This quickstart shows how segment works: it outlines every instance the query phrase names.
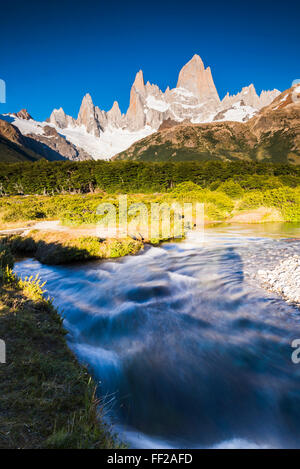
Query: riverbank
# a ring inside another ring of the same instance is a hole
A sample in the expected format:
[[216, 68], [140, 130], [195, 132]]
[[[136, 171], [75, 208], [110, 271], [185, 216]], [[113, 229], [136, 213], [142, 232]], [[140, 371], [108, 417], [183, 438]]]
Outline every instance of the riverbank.
[[281, 260], [273, 270], [258, 270], [257, 277], [261, 284], [268, 290], [276, 293], [283, 297], [287, 302], [292, 303], [299, 307], [300, 305], [300, 255], [295, 255], [282, 260]]
[[6, 363], [0, 363], [0, 448], [113, 448], [119, 445], [111, 434], [111, 430], [102, 420], [102, 407], [95, 395], [96, 384], [85, 367], [80, 365], [66, 343], [66, 332], [62, 324], [62, 320], [53, 306], [51, 300], [43, 298], [43, 286], [38, 279], [29, 279], [21, 280], [10, 271], [12, 258], [8, 251], [1, 251], [0, 320], [0, 337], [6, 343]]
[[249, 182], [247, 187], [243, 188], [236, 182], [230, 180], [216, 187], [217, 181], [208, 188], [202, 187], [189, 181], [183, 182], [172, 189], [163, 192], [137, 193], [131, 192], [67, 194], [63, 195], [41, 195], [5, 196], [0, 198], [0, 230], [19, 229], [41, 229], [65, 231], [71, 228], [88, 235], [103, 219], [105, 212], [114, 218], [116, 222], [122, 224], [119, 218], [123, 219], [125, 203], [128, 209], [127, 213], [128, 223], [134, 221], [148, 226], [150, 213], [154, 205], [167, 206], [171, 207], [175, 204], [204, 203], [204, 222], [260, 223], [269, 222], [300, 222], [300, 190], [298, 186], [292, 187], [284, 185], [282, 181], [262, 179], [258, 176]]
[[95, 236], [81, 236], [72, 231], [64, 233], [60, 232], [45, 232], [37, 230], [32, 230], [27, 236], [10, 236], [2, 238], [1, 244], [9, 247], [15, 255], [22, 255], [31, 256], [46, 264], [59, 264], [90, 260], [93, 259], [104, 259], [122, 257], [129, 254], [133, 255], [143, 248], [142, 241], [129, 238], [119, 239], [101, 239]]

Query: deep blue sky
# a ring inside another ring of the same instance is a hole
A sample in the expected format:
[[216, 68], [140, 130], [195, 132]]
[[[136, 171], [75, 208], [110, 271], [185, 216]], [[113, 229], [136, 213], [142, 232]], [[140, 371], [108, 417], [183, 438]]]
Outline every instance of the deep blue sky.
[[145, 80], [158, 84], [163, 91], [168, 85], [175, 87], [180, 68], [196, 53], [201, 56], [206, 66], [211, 65], [214, 80], [221, 98], [228, 91], [233, 94], [252, 82], [258, 91], [276, 88], [283, 90], [289, 87], [294, 79], [300, 78], [300, 37], [299, 33], [300, 13], [299, 1], [286, 0], [281, 2], [268, 1], [199, 1], [185, 0], [180, 2], [166, 0], [134, 1], [97, 1], [85, 0], [80, 2], [65, 0], [14, 1], [1, 4], [1, 28], [0, 77], [7, 82], [7, 104], [0, 104], [0, 112], [13, 112], [25, 107], [37, 119], [42, 120], [49, 116], [53, 108], [62, 106], [67, 113], [76, 116], [83, 96], [87, 91], [91, 93], [94, 103], [104, 110], [108, 110], [116, 99], [124, 113], [128, 107], [130, 88], [137, 71], [142, 68]]

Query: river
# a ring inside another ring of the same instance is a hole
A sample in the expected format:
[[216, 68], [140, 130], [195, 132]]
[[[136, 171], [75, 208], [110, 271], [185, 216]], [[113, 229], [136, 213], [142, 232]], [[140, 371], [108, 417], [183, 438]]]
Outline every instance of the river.
[[15, 271], [22, 276], [38, 273], [47, 283], [47, 290], [64, 318], [69, 344], [81, 361], [87, 364], [98, 385], [98, 394], [105, 405], [106, 418], [110, 420], [119, 434], [131, 447], [146, 448], [279, 448], [300, 447], [300, 366], [291, 362], [291, 340], [300, 337], [300, 311], [277, 296], [262, 289], [253, 277], [257, 269], [273, 267], [282, 257], [300, 253], [300, 243], [292, 237], [300, 237], [300, 225], [269, 224], [265, 225], [217, 227], [206, 230], [204, 242], [200, 242], [196, 233], [192, 233], [182, 243], [167, 243], [157, 247], [147, 247], [142, 254], [121, 259], [60, 266], [45, 266], [33, 259], [22, 259], [15, 264]]

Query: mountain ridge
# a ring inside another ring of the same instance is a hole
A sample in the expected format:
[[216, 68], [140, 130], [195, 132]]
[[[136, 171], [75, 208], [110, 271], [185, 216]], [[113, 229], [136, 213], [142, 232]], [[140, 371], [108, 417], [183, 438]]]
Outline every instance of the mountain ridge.
[[9, 115], [10, 122], [20, 130], [24, 137], [31, 139], [30, 147], [48, 159], [58, 158], [62, 157], [73, 160], [98, 159], [108, 159], [127, 149], [136, 142], [156, 132], [171, 122], [196, 124], [210, 122], [229, 121], [246, 122], [259, 112], [263, 107], [269, 104], [281, 93], [277, 90], [263, 91], [258, 95], [253, 84], [243, 87], [241, 91], [234, 95], [227, 93], [221, 101], [215, 86], [210, 66], [206, 67], [198, 54], [194, 55], [179, 71], [176, 87], [171, 89], [168, 86], [164, 92], [156, 85], [144, 80], [143, 70], [139, 70], [136, 75], [130, 91], [129, 106], [125, 114], [121, 112], [118, 102], [114, 101], [112, 108], [108, 111], [102, 110], [94, 104], [90, 94], [86, 93], [81, 102], [77, 118], [67, 115], [62, 107], [53, 110], [46, 122], [36, 122], [27, 111], [23, 109], [18, 113]]
[[264, 106], [271, 103], [274, 98], [280, 93], [278, 90], [264, 91], [258, 96], [253, 84], [243, 88], [240, 92], [231, 96], [227, 94], [221, 101], [214, 83], [210, 67], [205, 68], [204, 64], [199, 55], [196, 54], [180, 69], [176, 87], [171, 90], [168, 86], [164, 92], [156, 85], [144, 80], [143, 71], [139, 70], [136, 75], [130, 91], [129, 106], [126, 113], [122, 114], [118, 102], [114, 101], [112, 108], [107, 112], [94, 105], [90, 94], [86, 94], [83, 98], [77, 119], [65, 114], [61, 118], [62, 110], [54, 110], [48, 120], [74, 143], [78, 142], [78, 134], [79, 130], [85, 138], [87, 134], [99, 140], [97, 149], [92, 155], [95, 159], [111, 157], [134, 142], [157, 131], [164, 121], [171, 120], [178, 122], [189, 121], [193, 123], [197, 123], [213, 121], [219, 114], [220, 120], [228, 120], [227, 112], [235, 106], [229, 117], [234, 120], [241, 121], [249, 119]]
[[161, 161], [204, 160], [211, 159], [232, 160], [239, 159], [261, 161], [286, 162], [300, 165], [300, 100], [295, 99], [296, 95], [300, 97], [300, 86], [296, 85], [282, 93], [270, 104], [262, 108], [259, 113], [244, 123], [229, 121], [198, 124], [169, 122], [166, 126], [162, 126], [158, 132], [149, 136], [134, 144], [130, 148], [115, 156], [113, 160], [121, 159], [147, 161]]

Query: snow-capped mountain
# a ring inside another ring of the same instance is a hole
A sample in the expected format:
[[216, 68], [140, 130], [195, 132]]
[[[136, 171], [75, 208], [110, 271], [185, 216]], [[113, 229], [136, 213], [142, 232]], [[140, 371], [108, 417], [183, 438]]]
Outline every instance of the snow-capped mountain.
[[157, 131], [165, 121], [200, 123], [229, 120], [242, 122], [246, 121], [255, 115], [260, 109], [269, 104], [281, 93], [277, 90], [264, 91], [258, 96], [253, 85], [243, 88], [242, 91], [232, 96], [228, 94], [221, 101], [215, 86], [210, 68], [206, 69], [199, 55], [195, 55], [180, 71], [176, 88], [167, 88], [163, 93], [157, 85], [144, 82], [143, 72], [139, 71], [136, 76], [130, 92], [130, 103], [126, 114], [122, 114], [117, 101], [115, 101], [111, 109], [107, 112], [94, 105], [90, 93], [84, 96], [77, 119], [67, 115], [62, 108], [53, 110], [48, 122], [39, 123], [25, 116], [14, 115], [12, 124], [19, 128], [22, 133], [42, 141], [46, 138], [48, 142], [51, 137], [50, 127], [54, 128], [58, 134], [64, 138], [67, 143], [78, 149], [79, 154], [71, 159], [85, 159], [87, 154], [96, 159], [107, 159], [127, 149], [135, 142]]

